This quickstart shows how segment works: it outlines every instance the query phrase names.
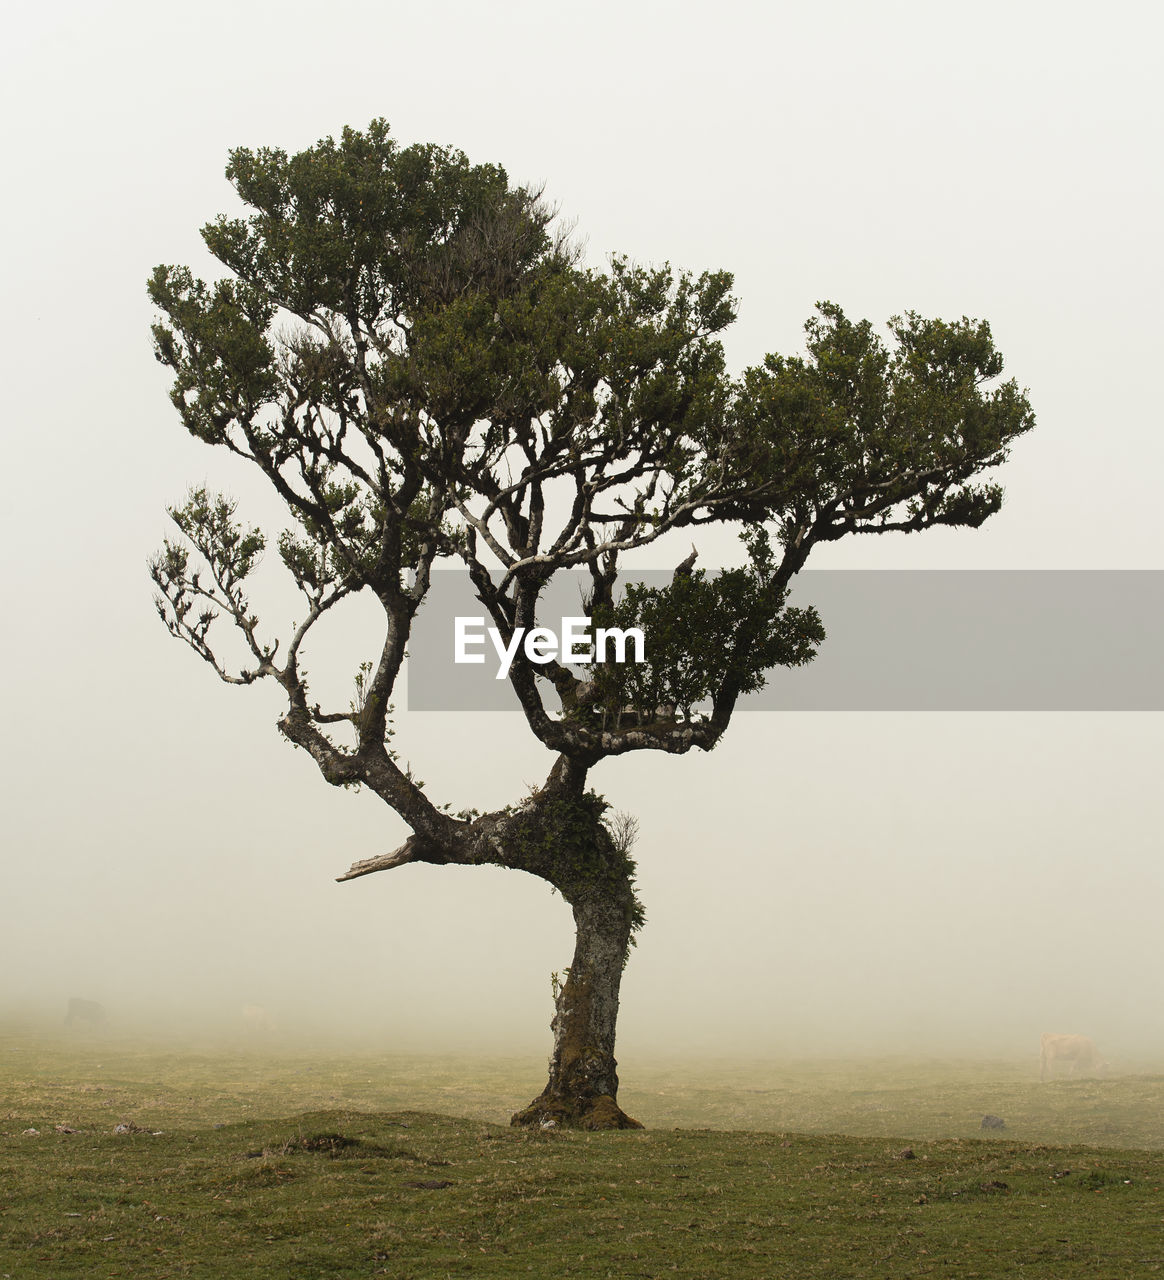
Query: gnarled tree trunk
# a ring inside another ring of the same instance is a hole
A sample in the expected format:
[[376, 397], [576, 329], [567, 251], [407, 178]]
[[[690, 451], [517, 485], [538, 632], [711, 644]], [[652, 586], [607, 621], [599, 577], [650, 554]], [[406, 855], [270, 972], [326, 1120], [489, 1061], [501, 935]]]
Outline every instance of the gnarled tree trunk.
[[551, 1123], [590, 1129], [642, 1128], [622, 1111], [617, 1102], [618, 1080], [614, 1050], [621, 977], [631, 940], [633, 892], [629, 881], [614, 888], [593, 888], [572, 903], [577, 935], [572, 965], [556, 996], [556, 1011], [551, 1026], [555, 1036], [547, 1084], [541, 1095], [511, 1119], [517, 1126], [547, 1126]]
[[619, 1108], [617, 1065], [614, 1052], [621, 979], [633, 935], [644, 919], [634, 886], [635, 864], [629, 852], [634, 836], [625, 824], [608, 827], [602, 818], [608, 807], [600, 796], [584, 790], [586, 768], [560, 756], [545, 785], [518, 806], [478, 816], [471, 822], [450, 822], [434, 836], [416, 833], [394, 852], [354, 863], [342, 881], [417, 861], [439, 864], [497, 865], [533, 874], [553, 886], [573, 908], [577, 944], [565, 981], [555, 991], [554, 1041], [546, 1087], [538, 1098], [511, 1119], [518, 1126], [557, 1125], [593, 1129], [642, 1128]]

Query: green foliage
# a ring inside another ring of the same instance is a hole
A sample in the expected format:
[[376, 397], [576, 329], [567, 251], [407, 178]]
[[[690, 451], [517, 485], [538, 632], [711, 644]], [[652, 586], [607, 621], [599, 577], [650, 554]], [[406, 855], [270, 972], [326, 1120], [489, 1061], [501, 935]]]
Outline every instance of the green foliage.
[[836, 304], [825, 302], [806, 324], [808, 357], [767, 356], [762, 365], [746, 370], [718, 439], [725, 468], [749, 494], [733, 511], [740, 520], [775, 519], [785, 546], [826, 513], [831, 523], [816, 536], [829, 540], [850, 532], [921, 529], [936, 524], [978, 526], [1002, 504], [998, 485], [970, 483], [971, 477], [1004, 461], [1009, 443], [1035, 425], [1029, 404], [1013, 379], [987, 391], [985, 384], [1001, 375], [1003, 363], [986, 322], [925, 320], [912, 311], [889, 322], [897, 350], [888, 350], [868, 321], [852, 322]]
[[[788, 609], [783, 594], [813, 545], [852, 533], [979, 524], [1001, 505], [1000, 487], [979, 479], [1034, 422], [1029, 403], [1014, 381], [998, 383], [1004, 366], [985, 322], [929, 320], [910, 312], [889, 322], [894, 346], [826, 301], [807, 324], [807, 354], [769, 357], [737, 378], [728, 377], [720, 337], [737, 314], [730, 273], [642, 266], [616, 254], [605, 271], [582, 268], [536, 191], [511, 185], [505, 170], [436, 145], [401, 146], [377, 120], [291, 156], [279, 148], [232, 150], [226, 173], [247, 211], [204, 226], [205, 245], [232, 275], [211, 286], [181, 266], [158, 266], [148, 288], [162, 316], [154, 328], [156, 357], [176, 375], [171, 396], [188, 430], [257, 464], [287, 506], [292, 523], [277, 539], [281, 561], [318, 613], [345, 593], [370, 586], [383, 599], [401, 594], [411, 573], [423, 584], [437, 556], [461, 556], [480, 585], [497, 559], [515, 567], [489, 604], [495, 615], [513, 615], [518, 590], [541, 586], [556, 570], [584, 564], [616, 581], [619, 555], [675, 529], [716, 522], [739, 525], [754, 549], [749, 567], [718, 575], [690, 574], [663, 590], [630, 587], [618, 605], [603, 600], [595, 622], [649, 628], [648, 664], [598, 672], [600, 718], [652, 718], [659, 706], [692, 710], [724, 691], [756, 690], [766, 669], [808, 661], [824, 635], [813, 611]], [[200, 525], [203, 554], [223, 562], [234, 553]], [[570, 512], [558, 530], [549, 528], [549, 511]], [[188, 587], [171, 559], [171, 589]], [[772, 554], [764, 527], [771, 528], [783, 554]], [[521, 655], [514, 678], [531, 678]]]
[[580, 714], [621, 725], [628, 715], [636, 722], [653, 721], [661, 712], [665, 719], [679, 711], [687, 721], [731, 679], [742, 694], [763, 688], [766, 672], [776, 667], [796, 667], [812, 660], [825, 632], [815, 609], [786, 606], [784, 591], [772, 585], [771, 552], [761, 530], [751, 541], [751, 563], [748, 567], [720, 572], [709, 578], [702, 569], [679, 574], [665, 588], [629, 583], [622, 599], [612, 606], [602, 606], [593, 612], [594, 627], [641, 628], [648, 640], [643, 663], [607, 661], [589, 668], [599, 694]]
[[160, 590], [154, 604], [171, 634], [184, 635], [195, 648], [213, 660], [208, 645], [209, 628], [221, 613], [227, 613], [246, 634], [257, 657], [271, 658], [274, 651], [269, 647], [260, 652], [254, 638], [258, 619], [249, 612], [249, 603], [241, 585], [257, 565], [266, 544], [259, 528], [246, 529], [234, 519], [237, 504], [232, 500], [199, 487], [190, 491], [185, 505], [168, 509], [172, 520], [209, 567], [209, 581], [204, 581], [202, 569], [191, 570], [187, 548], [166, 539], [163, 550], [149, 562], [150, 577]]
[[246, 530], [233, 520], [238, 504], [222, 495], [210, 494], [204, 487], [192, 490], [184, 507], [168, 509], [171, 518], [191, 543], [212, 565], [226, 587], [232, 587], [247, 577], [256, 565], [265, 546], [264, 536], [258, 528]]
[[223, 279], [210, 288], [184, 267], [157, 267], [148, 283], [150, 300], [170, 317], [172, 324], [159, 323], [152, 326], [157, 360], [173, 368], [177, 376], [170, 397], [190, 433], [209, 443], [225, 443], [228, 424], [238, 417], [249, 417], [278, 390], [274, 348], [266, 336], [276, 308], [260, 287], [244, 282]]
[[[369, 661], [364, 661], [359, 665], [354, 680], [354, 695], [349, 704], [349, 715], [358, 742], [365, 730], [375, 710], [375, 695], [373, 691], [373, 664]], [[386, 744], [396, 736], [392, 714], [394, 707], [390, 703], [386, 709], [383, 732], [383, 739]], [[387, 756], [392, 761], [399, 760], [399, 753], [393, 749], [387, 749]]]
[[300, 587], [314, 601], [336, 583], [353, 589], [415, 566], [424, 545], [449, 554], [460, 536], [444, 518], [454, 498], [449, 488], [463, 446], [443, 438], [452, 420], [471, 425], [477, 410], [497, 397], [486, 346], [498, 336], [495, 303], [553, 250], [534, 194], [510, 187], [498, 166], [471, 166], [460, 152], [434, 146], [399, 147], [380, 120], [363, 133], [351, 129], [293, 157], [278, 149], [232, 151], [227, 175], [252, 211], [248, 218], [220, 218], [203, 229], [204, 242], [235, 277], [208, 286], [183, 267], [158, 266], [149, 282], [150, 297], [165, 317], [153, 327], [156, 357], [175, 372], [172, 400], [191, 434], [252, 459], [266, 473], [296, 521], [279, 539], [280, 556]]
[[563, 970], [559, 971], [556, 970], [551, 972], [551, 992], [553, 1000], [556, 1004], [569, 978], [570, 970], [570, 966], [566, 966]]
[[607, 800], [592, 790], [575, 797], [560, 791], [534, 790], [524, 804], [508, 811], [501, 865], [521, 867], [550, 881], [571, 904], [593, 894], [622, 905], [633, 935], [645, 922], [645, 912], [635, 890], [636, 863], [630, 855], [634, 832], [625, 822], [607, 820]]
[[371, 662], [365, 661], [360, 664], [355, 677], [355, 695], [350, 704], [350, 708], [353, 724], [358, 734], [362, 728], [368, 712], [368, 700], [370, 689], [373, 666]]
[[[202, 231], [209, 250], [241, 278], [253, 281], [284, 308], [305, 318], [324, 310], [393, 317], [418, 314], [444, 294], [455, 293], [482, 264], [464, 251], [472, 231], [509, 201], [521, 202], [509, 189], [505, 171], [494, 165], [471, 166], [461, 151], [433, 145], [398, 146], [384, 120], [374, 120], [365, 132], [344, 128], [339, 144], [330, 138], [292, 157], [279, 148], [232, 150], [226, 176], [254, 212], [246, 219], [219, 218]], [[535, 256], [544, 246], [532, 233], [522, 248], [526, 257]]]

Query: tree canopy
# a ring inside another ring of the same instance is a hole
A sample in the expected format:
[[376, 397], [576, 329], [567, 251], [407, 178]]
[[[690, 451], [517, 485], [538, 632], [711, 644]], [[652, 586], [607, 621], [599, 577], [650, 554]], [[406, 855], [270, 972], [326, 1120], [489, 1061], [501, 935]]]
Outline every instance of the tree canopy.
[[[552, 881], [581, 913], [599, 862], [626, 877], [626, 859], [583, 790], [587, 771], [600, 759], [634, 750], [709, 750], [722, 736], [740, 699], [773, 667], [809, 662], [824, 634], [814, 610], [788, 607], [787, 588], [815, 545], [850, 535], [979, 525], [1001, 506], [1000, 486], [984, 478], [1034, 420], [1025, 394], [1009, 379], [985, 321], [893, 317], [887, 339], [828, 302], [806, 324], [806, 352], [730, 373], [720, 338], [737, 314], [731, 274], [642, 265], [616, 255], [603, 270], [585, 265], [538, 191], [511, 184], [505, 171], [437, 145], [400, 146], [380, 120], [291, 156], [279, 149], [233, 150], [226, 175], [250, 212], [204, 226], [204, 243], [230, 274], [208, 285], [182, 266], [158, 266], [149, 283], [157, 358], [173, 372], [172, 402], [189, 432], [258, 468], [285, 504], [288, 524], [277, 535], [244, 525], [230, 500], [199, 489], [171, 513], [181, 534], [150, 562], [161, 618], [228, 682], [276, 681], [288, 699], [279, 730], [311, 753], [329, 783], [366, 785], [406, 820], [413, 834], [402, 848], [354, 866], [352, 875], [418, 860], [515, 865]], [[553, 574], [574, 567], [589, 573], [588, 615], [645, 628], [648, 662], [583, 670], [517, 658], [508, 675], [531, 731], [556, 757], [542, 798], [498, 813], [452, 815], [426, 795], [390, 749], [389, 709], [414, 618], [438, 562], [460, 563], [503, 637], [538, 624], [539, 599]], [[342, 600], [364, 591], [380, 602], [384, 622], [350, 708], [322, 708], [309, 691], [300, 656], [313, 626]], [[620, 558], [674, 532], [711, 524], [738, 528], [746, 549], [745, 566], [712, 577], [684, 562], [668, 587], [619, 589]], [[304, 598], [304, 618], [289, 636], [269, 637], [251, 606], [248, 579], [270, 541]], [[565, 794], [589, 843], [586, 877], [545, 835], [561, 828]], [[246, 665], [231, 668], [210, 641], [219, 618], [233, 622], [248, 648]], [[628, 888], [621, 912], [642, 914]]]

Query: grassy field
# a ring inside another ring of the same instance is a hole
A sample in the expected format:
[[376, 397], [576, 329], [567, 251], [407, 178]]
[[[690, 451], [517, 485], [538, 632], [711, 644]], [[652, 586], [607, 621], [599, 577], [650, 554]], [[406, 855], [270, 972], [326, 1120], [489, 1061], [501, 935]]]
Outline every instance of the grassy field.
[[[1164, 1076], [1038, 1082], [1029, 1063], [843, 1063], [623, 1064], [625, 1107], [650, 1127], [640, 1134], [520, 1133], [504, 1121], [541, 1086], [541, 1061], [327, 1055], [275, 1048], [180, 1047], [88, 1037], [0, 1035], [0, 1277], [319, 1277], [789, 1277], [1136, 1277], [1164, 1270]], [[986, 1112], [1006, 1119], [1005, 1131], [980, 1131]]]

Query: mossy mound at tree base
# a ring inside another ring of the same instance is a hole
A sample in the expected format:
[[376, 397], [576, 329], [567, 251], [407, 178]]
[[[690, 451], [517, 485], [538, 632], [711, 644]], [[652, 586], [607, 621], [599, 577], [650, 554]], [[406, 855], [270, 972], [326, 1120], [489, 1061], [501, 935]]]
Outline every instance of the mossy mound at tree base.
[[642, 1129], [644, 1125], [624, 1113], [611, 1095], [605, 1094], [570, 1100], [544, 1093], [523, 1110], [513, 1115], [510, 1124], [515, 1127], [542, 1128], [555, 1127], [589, 1130]]

